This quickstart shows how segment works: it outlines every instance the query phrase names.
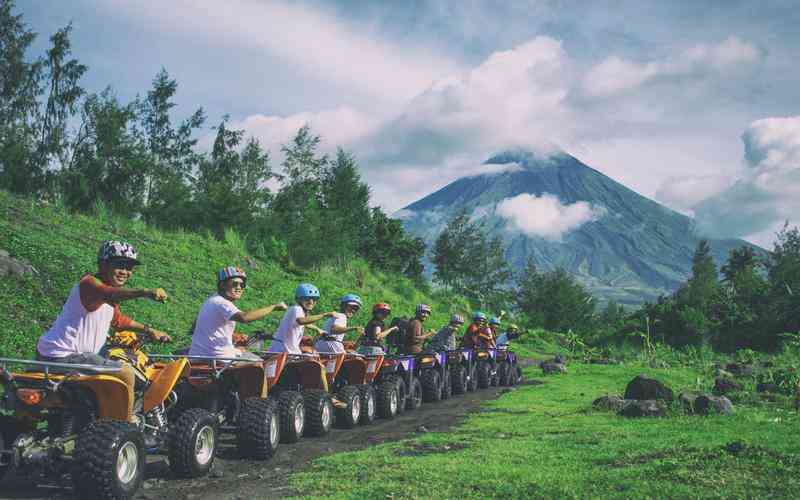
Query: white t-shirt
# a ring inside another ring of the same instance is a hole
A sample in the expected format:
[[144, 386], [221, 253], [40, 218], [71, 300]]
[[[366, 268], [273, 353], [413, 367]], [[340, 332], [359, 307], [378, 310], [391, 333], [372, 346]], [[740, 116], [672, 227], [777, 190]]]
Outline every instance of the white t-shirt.
[[345, 352], [342, 342], [344, 340], [345, 334], [333, 334], [333, 326], [338, 326], [343, 328], [347, 328], [347, 317], [344, 313], [336, 312], [334, 315], [327, 319], [323, 327], [323, 329], [329, 337], [337, 340], [331, 341], [323, 339], [318, 340], [315, 344], [315, 349], [320, 352], [332, 352], [336, 353]]
[[216, 293], [208, 298], [201, 307], [197, 316], [189, 355], [216, 357], [238, 357], [239, 351], [233, 344], [233, 338], [236, 322], [230, 319], [234, 315], [240, 312], [233, 302]]
[[297, 323], [297, 318], [302, 318], [306, 316], [305, 312], [300, 305], [295, 305], [288, 308], [281, 321], [277, 331], [269, 348], [269, 352], [286, 352], [292, 354], [301, 354], [300, 345], [304, 331], [304, 326]]

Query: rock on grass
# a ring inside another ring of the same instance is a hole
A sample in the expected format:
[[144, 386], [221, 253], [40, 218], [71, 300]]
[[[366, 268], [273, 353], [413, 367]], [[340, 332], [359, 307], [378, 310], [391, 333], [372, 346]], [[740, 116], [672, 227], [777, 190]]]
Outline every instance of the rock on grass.
[[662, 417], [666, 416], [667, 412], [666, 406], [662, 401], [652, 400], [626, 400], [623, 407], [618, 413], [619, 415], [632, 418], [645, 417]]
[[672, 390], [661, 382], [642, 374], [637, 376], [627, 385], [624, 396], [625, 400], [662, 400], [670, 402], [674, 400], [674, 394]]
[[595, 410], [610, 411], [619, 412], [623, 407], [625, 402], [621, 396], [615, 395], [605, 395], [593, 401], [592, 406]]
[[713, 386], [712, 391], [714, 395], [720, 396], [739, 391], [743, 389], [742, 385], [732, 380], [725, 378], [717, 377]]
[[730, 400], [724, 396], [714, 396], [702, 395], [697, 397], [694, 404], [694, 409], [696, 413], [701, 415], [718, 414], [733, 414], [733, 406]]

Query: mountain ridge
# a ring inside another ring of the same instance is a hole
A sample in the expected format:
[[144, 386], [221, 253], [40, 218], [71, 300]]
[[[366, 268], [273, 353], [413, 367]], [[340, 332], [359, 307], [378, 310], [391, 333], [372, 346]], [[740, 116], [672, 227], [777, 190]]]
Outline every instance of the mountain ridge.
[[[585, 164], [563, 150], [546, 156], [519, 149], [495, 153], [483, 164], [508, 167], [459, 179], [402, 209], [404, 226], [410, 233], [420, 236], [430, 245], [450, 218], [463, 208], [482, 220], [490, 234], [500, 236], [507, 248], [506, 255], [513, 268], [521, 269], [530, 255], [541, 269], [565, 268], [603, 301], [613, 299], [624, 304], [635, 305], [673, 291], [689, 276], [693, 252], [700, 238], [692, 219], [638, 193]], [[498, 203], [525, 194], [537, 197], [552, 195], [565, 207], [583, 203], [591, 206], [595, 216], [557, 238], [526, 234], [510, 225], [509, 219], [497, 211]], [[762, 249], [742, 240], [709, 239], [714, 257], [718, 264], [725, 261], [730, 249], [744, 245]]]

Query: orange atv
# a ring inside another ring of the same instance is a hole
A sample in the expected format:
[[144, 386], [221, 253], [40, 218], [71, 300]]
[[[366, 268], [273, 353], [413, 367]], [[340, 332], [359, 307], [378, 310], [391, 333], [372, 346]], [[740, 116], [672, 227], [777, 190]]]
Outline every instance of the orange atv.
[[186, 381], [179, 386], [180, 404], [184, 407], [196, 406], [203, 408], [211, 413], [219, 424], [221, 431], [235, 433], [238, 452], [245, 457], [265, 461], [273, 456], [280, 439], [280, 428], [275, 401], [267, 399], [268, 387], [264, 362], [238, 358], [210, 358], [202, 356], [174, 355], [156, 356], [165, 359], [184, 359], [191, 363], [189, 375]]
[[[113, 374], [119, 371], [117, 367], [0, 358], [0, 381], [4, 390], [0, 398], [0, 409], [10, 414], [0, 415], [0, 477], [12, 467], [22, 474], [40, 473], [57, 479], [64, 473], [70, 473], [78, 498], [131, 498], [140, 487], [144, 478], [145, 457], [148, 450], [145, 442], [155, 437], [150, 452], [165, 447], [169, 453], [171, 469], [179, 476], [190, 477], [202, 474], [211, 467], [216, 441], [216, 425], [206, 412], [189, 408], [170, 422], [175, 401], [174, 387], [186, 372], [186, 360], [180, 360], [154, 367], [147, 381], [142, 381], [135, 391], [135, 415], [128, 415], [129, 387]], [[10, 366], [27, 367], [27, 371], [11, 371]]]

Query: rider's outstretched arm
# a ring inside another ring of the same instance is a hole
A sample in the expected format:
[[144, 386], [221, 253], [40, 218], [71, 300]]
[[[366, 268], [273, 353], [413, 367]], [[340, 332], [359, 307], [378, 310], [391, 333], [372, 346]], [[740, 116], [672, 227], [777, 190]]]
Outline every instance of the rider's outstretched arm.
[[262, 319], [271, 313], [275, 310], [283, 311], [287, 309], [286, 303], [278, 303], [261, 308], [248, 311], [241, 311], [231, 316], [231, 320], [241, 323], [248, 323]]

